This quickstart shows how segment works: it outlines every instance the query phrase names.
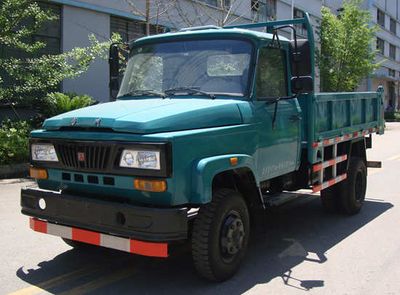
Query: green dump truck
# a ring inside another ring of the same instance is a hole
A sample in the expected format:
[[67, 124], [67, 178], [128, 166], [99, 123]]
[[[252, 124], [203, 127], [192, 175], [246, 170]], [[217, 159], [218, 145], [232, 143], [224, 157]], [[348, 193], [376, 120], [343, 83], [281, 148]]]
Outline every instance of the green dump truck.
[[[366, 149], [372, 147], [372, 133], [384, 134], [382, 91], [353, 93], [314, 93], [314, 38], [308, 15], [304, 18], [225, 27], [199, 27], [142, 38], [129, 44], [129, 59], [116, 101], [96, 105], [66, 113], [46, 120], [42, 128], [30, 134], [31, 176], [37, 180], [38, 188], [21, 190], [22, 213], [30, 217], [30, 225], [33, 230], [61, 237], [69, 244], [76, 248], [92, 244], [148, 256], [167, 257], [172, 246], [183, 241], [190, 242], [195, 267], [201, 276], [211, 280], [221, 281], [233, 276], [245, 255], [254, 218], [280, 196], [280, 192], [307, 189], [321, 193], [322, 206], [327, 210], [355, 214], [362, 208], [367, 182], [367, 166], [375, 166], [380, 163], [367, 161]], [[299, 26], [307, 29], [308, 38], [289, 40], [277, 34], [280, 29], [295, 30]], [[118, 51], [114, 45], [109, 56], [113, 89], [118, 75]], [[252, 28], [266, 28], [269, 33], [257, 31]]]

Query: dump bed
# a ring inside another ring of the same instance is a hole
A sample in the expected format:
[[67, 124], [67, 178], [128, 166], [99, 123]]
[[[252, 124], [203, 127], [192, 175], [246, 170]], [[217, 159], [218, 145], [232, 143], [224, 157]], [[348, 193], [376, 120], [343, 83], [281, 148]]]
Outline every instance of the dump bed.
[[315, 95], [315, 102], [314, 139], [320, 141], [328, 138], [332, 138], [360, 131], [368, 130], [372, 128], [381, 129], [378, 127], [383, 127], [381, 95], [377, 92], [362, 92], [358, 93], [321, 93]]
[[[306, 121], [307, 136], [308, 146], [313, 150], [319, 146], [325, 146], [337, 142], [349, 140], [356, 137], [364, 136], [371, 133], [376, 133], [383, 134], [384, 129], [383, 110], [383, 103], [382, 98], [384, 90], [379, 88], [377, 92], [332, 93], [319, 93], [314, 95], [314, 101], [308, 105], [311, 109], [307, 110], [311, 113]], [[314, 163], [315, 157], [312, 158]]]

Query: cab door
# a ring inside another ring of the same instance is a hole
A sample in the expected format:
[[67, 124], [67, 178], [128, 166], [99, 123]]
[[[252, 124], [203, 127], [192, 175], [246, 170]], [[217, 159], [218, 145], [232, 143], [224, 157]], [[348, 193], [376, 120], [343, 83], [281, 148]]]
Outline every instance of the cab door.
[[255, 88], [255, 97], [253, 101], [254, 113], [257, 127], [258, 147], [256, 154], [257, 162], [257, 170], [261, 180], [267, 180], [293, 171], [298, 169], [300, 163], [301, 133], [301, 110], [297, 98], [288, 98], [291, 94], [289, 90], [289, 86], [287, 58], [287, 50], [273, 47], [264, 47], [259, 50], [259, 54], [256, 73]]

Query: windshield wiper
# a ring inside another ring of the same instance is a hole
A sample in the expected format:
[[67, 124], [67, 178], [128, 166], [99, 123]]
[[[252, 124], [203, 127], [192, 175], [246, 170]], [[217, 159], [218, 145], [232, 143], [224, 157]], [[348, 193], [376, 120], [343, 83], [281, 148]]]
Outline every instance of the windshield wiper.
[[197, 94], [199, 94], [207, 96], [211, 98], [211, 99], [215, 99], [216, 98], [215, 94], [208, 92], [200, 90], [199, 87], [192, 86], [194, 87], [181, 87], [171, 88], [164, 91], [166, 95], [174, 95], [180, 93], [186, 93], [190, 95]]
[[147, 89], [149, 90], [134, 90], [124, 94], [120, 96], [117, 97], [119, 98], [131, 96], [136, 97], [134, 96], [150, 95], [155, 96], [159, 96], [165, 99], [166, 95], [164, 92], [155, 90]]

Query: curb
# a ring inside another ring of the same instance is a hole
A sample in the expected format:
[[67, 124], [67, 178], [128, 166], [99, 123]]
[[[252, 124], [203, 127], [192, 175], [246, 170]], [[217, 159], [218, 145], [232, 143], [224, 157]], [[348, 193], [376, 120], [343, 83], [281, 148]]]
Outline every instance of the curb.
[[0, 166], [0, 179], [23, 177], [24, 177], [28, 176], [29, 170], [29, 163], [19, 163], [21, 164], [8, 165], [4, 165]]

